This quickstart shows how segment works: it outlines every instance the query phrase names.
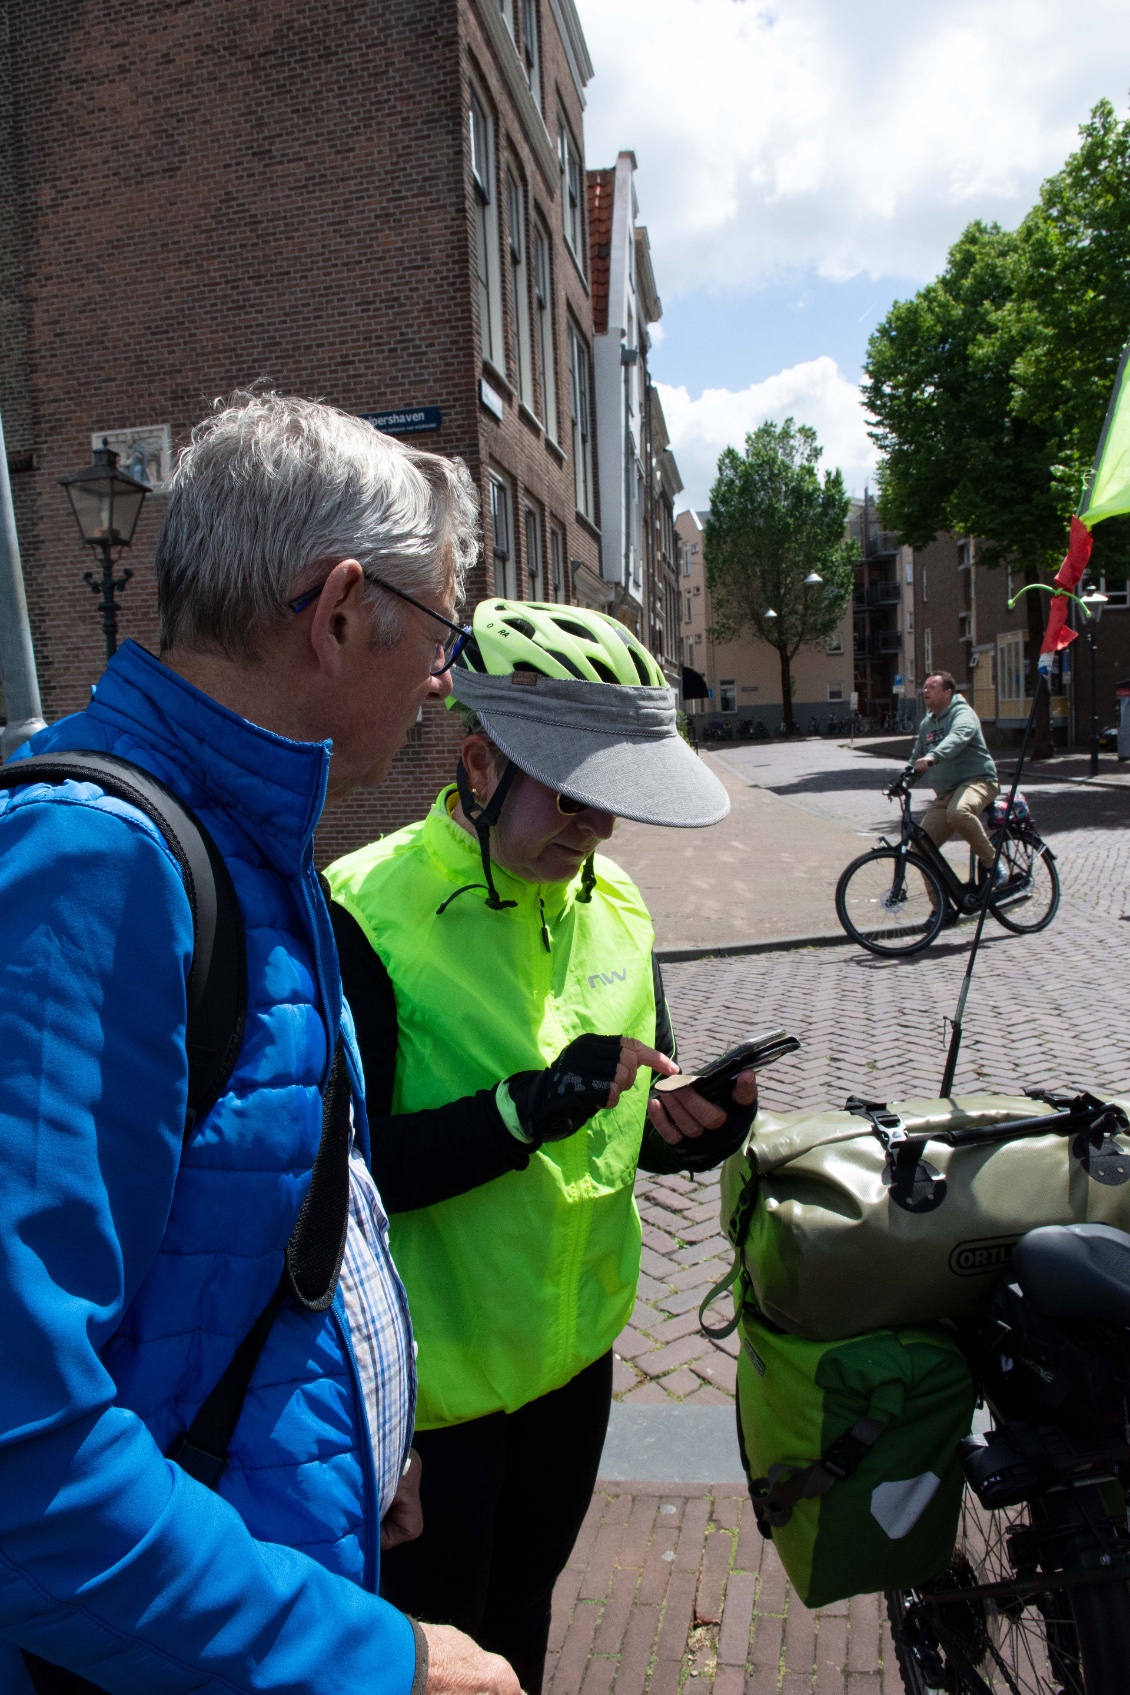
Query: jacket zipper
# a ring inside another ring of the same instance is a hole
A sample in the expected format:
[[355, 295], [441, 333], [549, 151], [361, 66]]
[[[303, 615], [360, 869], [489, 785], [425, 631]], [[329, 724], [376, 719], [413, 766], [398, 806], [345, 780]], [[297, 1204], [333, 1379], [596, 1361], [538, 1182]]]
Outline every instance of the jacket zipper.
[[[558, 1309], [558, 1341], [557, 1376], [565, 1371], [575, 1350], [573, 1316], [576, 1312], [578, 1272], [583, 1237], [586, 1232], [587, 1220], [582, 1206], [574, 1203], [566, 1212], [565, 1237]], [[571, 1185], [580, 1187], [588, 1176], [587, 1133], [583, 1129], [559, 1145], [563, 1170]], [[544, 951], [543, 958], [546, 974], [546, 993], [553, 996], [552, 944], [542, 892], [539, 886], [537, 896]]]

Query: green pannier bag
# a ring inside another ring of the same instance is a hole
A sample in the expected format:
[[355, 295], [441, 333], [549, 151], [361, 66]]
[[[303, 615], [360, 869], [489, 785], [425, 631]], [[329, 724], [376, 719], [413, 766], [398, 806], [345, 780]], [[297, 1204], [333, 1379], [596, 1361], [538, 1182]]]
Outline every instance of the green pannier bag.
[[970, 1431], [975, 1395], [968, 1367], [959, 1349], [938, 1325], [887, 1329], [835, 1342], [814, 1342], [780, 1333], [748, 1316], [741, 1318], [737, 1387], [740, 1441], [759, 1525], [774, 1541], [793, 1587], [806, 1606], [819, 1607], [848, 1596], [918, 1585], [946, 1570], [956, 1538], [964, 1480], [955, 1445]]
[[1024, 1096], [979, 1095], [945, 1100], [908, 1100], [889, 1107], [852, 1100], [844, 1111], [759, 1113], [743, 1152], [728, 1159], [722, 1170], [722, 1221], [734, 1245], [739, 1309], [753, 1310], [792, 1334], [830, 1341], [888, 1327], [955, 1317], [975, 1307], [1010, 1261], [1013, 1246], [1026, 1231], [1040, 1225], [1095, 1221], [1130, 1231], [1130, 1099], [1103, 1102], [1088, 1096], [1040, 1101]]

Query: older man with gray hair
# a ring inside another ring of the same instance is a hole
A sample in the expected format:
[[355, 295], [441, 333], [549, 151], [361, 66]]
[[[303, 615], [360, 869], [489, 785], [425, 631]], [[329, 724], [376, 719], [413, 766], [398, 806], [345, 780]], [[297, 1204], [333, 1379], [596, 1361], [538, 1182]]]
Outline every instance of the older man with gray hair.
[[[162, 638], [160, 659], [129, 643], [111, 661], [87, 709], [39, 734], [0, 778], [0, 1276], [5, 1342], [0, 1354], [0, 1687], [6, 1692], [306, 1691], [311, 1695], [519, 1695], [511, 1668], [454, 1630], [417, 1624], [378, 1598], [379, 1550], [419, 1532], [417, 1478], [409, 1450], [416, 1379], [406, 1302], [387, 1250], [385, 1217], [366, 1165], [367, 1133], [360, 1068], [311, 840], [323, 803], [383, 777], [426, 696], [447, 693], [461, 579], [477, 548], [477, 501], [463, 467], [407, 448], [325, 405], [263, 393], [238, 397], [196, 428], [174, 476], [156, 559]], [[215, 1045], [213, 1098], [198, 1111], [200, 1003], [222, 957], [233, 962], [223, 987], [239, 1015]], [[208, 849], [211, 875], [183, 847], [189, 837]]]

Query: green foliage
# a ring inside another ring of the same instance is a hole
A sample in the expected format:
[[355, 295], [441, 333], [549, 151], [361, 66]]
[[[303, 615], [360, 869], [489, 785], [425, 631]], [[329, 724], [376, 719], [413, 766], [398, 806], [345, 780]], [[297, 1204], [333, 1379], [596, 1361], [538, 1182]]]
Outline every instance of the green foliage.
[[[1008, 556], [1030, 577], [1055, 567], [1064, 550], [1068, 524], [1095, 451], [1122, 346], [1130, 335], [1130, 122], [1120, 123], [1105, 100], [1081, 128], [1081, 146], [1041, 189], [1040, 199], [1015, 232], [973, 222], [950, 251], [944, 273], [910, 300], [897, 303], [870, 339], [864, 396], [874, 421], [871, 435], [881, 450], [880, 501], [884, 522], [917, 547], [945, 528], [988, 538], [998, 560]], [[1115, 578], [1125, 575], [1130, 549], [1130, 522], [1115, 520], [1096, 528], [1093, 571]]]
[[[780, 427], [768, 421], [747, 436], [744, 455], [729, 447], [720, 455], [705, 533], [706, 574], [711, 594], [715, 640], [731, 640], [749, 628], [791, 661], [803, 647], [819, 646], [836, 630], [852, 590], [852, 564], [858, 549], [843, 537], [850, 504], [839, 469], [819, 475], [818, 462], [822, 455], [815, 431], [788, 418]], [[824, 579], [823, 586], [805, 587], [804, 580], [814, 570]], [[770, 609], [778, 615], [773, 620], [764, 616]]]
[[[779, 427], [768, 420], [747, 436], [744, 455], [729, 447], [720, 455], [705, 532], [705, 562], [714, 618], [713, 638], [726, 642], [749, 628], [778, 651], [785, 728], [792, 730], [794, 683], [790, 665], [802, 648], [819, 646], [836, 630], [852, 590], [857, 545], [843, 537], [850, 504], [839, 469], [819, 475], [818, 462], [822, 454], [815, 431], [788, 418]], [[805, 586], [805, 578], [815, 570], [823, 584]]]

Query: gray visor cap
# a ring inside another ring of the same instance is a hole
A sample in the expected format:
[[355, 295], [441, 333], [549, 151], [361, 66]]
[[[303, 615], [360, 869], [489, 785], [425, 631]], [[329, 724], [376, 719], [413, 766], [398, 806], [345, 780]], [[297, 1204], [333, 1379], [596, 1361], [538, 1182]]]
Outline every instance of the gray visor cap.
[[521, 671], [504, 676], [475, 673], [457, 665], [451, 671], [452, 693], [461, 705], [474, 711], [488, 736], [519, 769], [560, 793], [619, 817], [650, 824], [689, 828], [713, 825], [727, 816], [731, 806], [724, 786], [681, 738], [676, 725], [676, 697], [672, 689], [594, 683]]

